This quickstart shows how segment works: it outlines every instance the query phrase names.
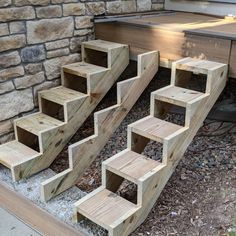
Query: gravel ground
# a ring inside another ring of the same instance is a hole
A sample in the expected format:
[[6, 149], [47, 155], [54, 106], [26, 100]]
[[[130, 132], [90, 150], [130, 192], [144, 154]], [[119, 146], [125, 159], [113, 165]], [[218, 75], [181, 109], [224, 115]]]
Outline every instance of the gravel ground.
[[[236, 236], [236, 123], [230, 123], [207, 119], [195, 137], [173, 175], [169, 181], [145, 222], [132, 234], [132, 236], [139, 235], [168, 236], [166, 235], [207, 236], [227, 235]], [[150, 84], [143, 94], [117, 130], [110, 139], [102, 151], [97, 157], [90, 167], [79, 181], [77, 185], [82, 191], [89, 192], [101, 185], [101, 163], [108, 158], [126, 148], [126, 143], [127, 125], [149, 114], [150, 98], [150, 92], [169, 84], [169, 71], [165, 70], [161, 70], [158, 75]], [[70, 144], [88, 136], [93, 134], [93, 115], [91, 115], [70, 142]], [[125, 181], [117, 193], [135, 203], [136, 197], [136, 186]], [[68, 155], [66, 147], [53, 164], [52, 169], [58, 173], [68, 167]], [[151, 141], [144, 150], [144, 154], [154, 159], [160, 159], [161, 145]], [[116, 88], [114, 87], [102, 101], [96, 110], [98, 110], [116, 103]], [[227, 87], [219, 100], [228, 98], [236, 100], [236, 82], [232, 82], [229, 89]], [[174, 114], [167, 115], [167, 120], [177, 123], [183, 122], [184, 115], [178, 113]], [[201, 91], [204, 87], [197, 82], [194, 86], [198, 86]], [[133, 75], [136, 71], [131, 71], [129, 76]]]

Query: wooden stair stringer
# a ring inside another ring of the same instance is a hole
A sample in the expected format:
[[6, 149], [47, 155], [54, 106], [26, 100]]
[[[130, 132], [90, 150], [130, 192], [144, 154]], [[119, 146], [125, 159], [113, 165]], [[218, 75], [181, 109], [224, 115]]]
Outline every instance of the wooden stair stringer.
[[[189, 128], [183, 136], [179, 139], [177, 144], [172, 152], [172, 157], [167, 163], [165, 167], [153, 174], [154, 178], [147, 178], [145, 184], [141, 185], [148, 187], [141, 190], [143, 194], [143, 199], [142, 208], [138, 211], [132, 217], [133, 220], [131, 224], [129, 224], [129, 219], [127, 219], [125, 224], [120, 225], [116, 230], [118, 233], [110, 234], [114, 236], [128, 235], [138, 227], [146, 218], [157, 200], [169, 179], [172, 175], [176, 167], [183, 156], [188, 146], [192, 141], [195, 135], [201, 126], [208, 114], [212, 107], [223, 90], [224, 89], [226, 80], [216, 84], [209, 97], [204, 99], [199, 103], [197, 111], [192, 118], [192, 122]], [[154, 188], [156, 190], [152, 195], [151, 192]], [[118, 232], [123, 232], [122, 234]]]
[[[99, 82], [96, 88], [96, 92], [91, 96], [87, 96], [85, 100], [81, 104], [77, 109], [73, 119], [72, 117], [69, 122], [63, 128], [59, 129], [55, 132], [55, 131], [48, 132], [48, 139], [46, 136], [47, 142], [47, 147], [44, 152], [42, 156], [31, 160], [21, 164], [19, 168], [21, 169], [21, 176], [27, 177], [49, 167], [54, 160], [57, 155], [61, 152], [63, 148], [72, 137], [78, 128], [84, 123], [87, 118], [105, 95], [107, 91], [111, 88], [115, 81], [108, 75], [103, 77]], [[128, 64], [124, 64], [121, 67], [122, 72]], [[106, 85], [106, 89], [104, 89], [104, 84]], [[118, 74], [116, 78], [118, 78]], [[94, 98], [91, 97], [96, 96]], [[73, 133], [71, 132], [73, 129]]]
[[138, 55], [138, 76], [118, 83], [117, 84], [117, 105], [109, 107], [94, 114], [95, 130], [95, 134], [70, 146], [69, 149], [69, 169], [66, 170], [45, 181], [41, 185], [41, 197], [44, 201], [48, 201], [48, 200], [71, 187], [76, 184], [79, 178], [90, 165], [97, 155], [105, 145], [111, 135], [118, 127], [127, 114], [154, 76], [158, 70], [159, 62], [159, 56], [158, 52], [154, 51]]
[[[216, 69], [208, 72], [208, 78], [214, 79], [214, 84], [209, 92], [207, 92], [206, 96], [202, 96], [187, 103], [188, 110], [189, 110], [186, 116], [189, 116], [190, 123], [175, 133], [164, 138], [164, 145], [166, 141], [169, 145], [166, 155], [166, 160], [154, 169], [148, 172], [142, 177], [136, 180], [138, 187], [138, 197], [137, 206], [140, 208], [132, 215], [128, 215], [117, 220], [114, 225], [105, 224], [104, 228], [108, 230], [110, 236], [127, 236], [133, 231], [145, 220], [169, 179], [183, 156], [189, 144], [190, 144], [198, 130], [200, 128], [208, 113], [225, 87], [227, 76], [227, 65], [221, 64], [221, 68]], [[119, 177], [127, 178], [119, 172], [119, 168], [112, 174], [119, 175], [110, 179], [110, 173], [108, 179], [106, 170], [112, 171], [112, 169], [106, 169], [106, 165], [114, 160], [116, 156], [114, 156], [104, 162], [103, 161], [102, 180], [102, 187], [109, 189], [114, 193], [120, 185], [115, 182], [122, 182], [122, 178]], [[74, 211], [75, 213], [74, 218], [79, 220], [84, 216], [93, 221], [99, 220], [88, 212], [84, 207], [83, 199], [76, 203]], [[90, 203], [89, 198], [90, 194], [93, 195], [93, 192], [87, 195], [85, 201], [86, 202]], [[130, 143], [127, 151], [132, 150], [133, 152], [133, 148]], [[140, 147], [143, 149], [137, 149], [140, 154], [145, 147]], [[94, 207], [99, 206], [100, 202], [94, 203]], [[141, 145], [138, 141], [135, 145]], [[129, 129], [128, 134], [133, 131]], [[127, 142], [131, 142], [130, 137]], [[120, 153], [115, 155], [119, 157]], [[146, 127], [143, 127], [145, 132]], [[81, 210], [85, 211], [85, 215], [82, 211]]]
[[[84, 62], [79, 62], [75, 64], [81, 65], [81, 73], [83, 73], [80, 78], [87, 80], [88, 93], [79, 96], [79, 99], [72, 99], [67, 103], [61, 104], [64, 108], [65, 121], [58, 126], [38, 133], [38, 138], [40, 150], [39, 151], [39, 155], [35, 155], [30, 158], [26, 158], [20, 162], [15, 163], [11, 167], [12, 176], [14, 181], [28, 177], [44, 169], [48, 168], [77, 130], [84, 122], [101, 100], [113, 85], [127, 66], [129, 62], [129, 50], [127, 45], [120, 45], [116, 49], [109, 49], [107, 54], [108, 60], [112, 60], [115, 62], [108, 68], [98, 66]], [[47, 115], [42, 112], [41, 95], [42, 91], [39, 95], [40, 114]], [[63, 70], [69, 65], [65, 65], [62, 70], [62, 83], [64, 85], [58, 87], [65, 87], [64, 84], [65, 79], [63, 75]], [[15, 123], [25, 119], [30, 116], [34, 116], [35, 114], [18, 119]], [[4, 160], [2, 161], [0, 156], [0, 163], [5, 164]], [[89, 71], [90, 67], [95, 69], [91, 72]], [[69, 112], [73, 112], [73, 115], [68, 115]], [[55, 91], [56, 87], [49, 90]], [[27, 121], [23, 126], [27, 127]], [[42, 127], [44, 125], [39, 122]], [[85, 64], [87, 65], [87, 71]], [[66, 73], [70, 75], [70, 72]], [[79, 77], [76, 77], [74, 81]], [[48, 117], [52, 117], [49, 114]]]

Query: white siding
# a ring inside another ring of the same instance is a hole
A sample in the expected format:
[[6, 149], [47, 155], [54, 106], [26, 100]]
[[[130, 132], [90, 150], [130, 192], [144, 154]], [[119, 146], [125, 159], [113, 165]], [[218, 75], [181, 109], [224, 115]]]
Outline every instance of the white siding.
[[[193, 12], [204, 13], [209, 14], [220, 15], [224, 16], [230, 14], [236, 15], [236, 5], [236, 0], [218, 0], [202, 1], [198, 1], [178, 0], [165, 0], [165, 9], [168, 10], [184, 11], [189, 12]], [[231, 2], [235, 2], [235, 3], [229, 3]]]

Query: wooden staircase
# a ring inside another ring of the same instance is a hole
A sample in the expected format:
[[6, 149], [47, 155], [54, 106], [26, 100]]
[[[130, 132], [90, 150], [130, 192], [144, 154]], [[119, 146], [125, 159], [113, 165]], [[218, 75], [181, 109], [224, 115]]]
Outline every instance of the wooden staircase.
[[137, 70], [138, 74], [136, 77], [117, 83], [117, 104], [97, 112], [94, 115], [94, 124], [95, 130], [93, 135], [70, 146], [69, 147], [69, 168], [42, 183], [41, 194], [42, 192], [42, 200], [46, 201], [76, 184], [79, 178], [91, 164], [95, 158], [105, 145], [113, 133], [118, 127], [144, 90], [155, 75], [157, 73], [159, 65], [159, 56], [158, 52], [154, 51], [138, 55]]
[[115, 82], [127, 66], [129, 62], [129, 47], [126, 45], [99, 40], [93, 40], [82, 44], [82, 62], [67, 65], [62, 67], [62, 86], [43, 91], [39, 93], [39, 104], [40, 112], [15, 120], [14, 124], [16, 140], [0, 146], [0, 163], [11, 169], [13, 180], [16, 181], [22, 178], [28, 177], [50, 166], [53, 161], [77, 130], [83, 123]]
[[[75, 221], [79, 221], [85, 217], [106, 229], [110, 236], [121, 236], [128, 235], [140, 225], [145, 219], [155, 203], [157, 199], [184, 153], [212, 107], [225, 86], [227, 77], [227, 65], [203, 60], [187, 58], [173, 63], [172, 68], [171, 85], [156, 91], [151, 94], [151, 113], [150, 115], [128, 126], [128, 139], [127, 149], [110, 158], [102, 163], [102, 186], [78, 201], [75, 205], [74, 214]], [[205, 93], [198, 92], [180, 87], [184, 79], [184, 76], [190, 72], [204, 74], [207, 76], [206, 88]], [[184, 126], [171, 123], [164, 120], [165, 108], [170, 105], [177, 105], [185, 108], [185, 122]], [[116, 192], [125, 178], [137, 185], [137, 203], [135, 204], [117, 195]], [[153, 160], [141, 154], [150, 140], [162, 143], [163, 147], [162, 152], [162, 158], [159, 160]]]

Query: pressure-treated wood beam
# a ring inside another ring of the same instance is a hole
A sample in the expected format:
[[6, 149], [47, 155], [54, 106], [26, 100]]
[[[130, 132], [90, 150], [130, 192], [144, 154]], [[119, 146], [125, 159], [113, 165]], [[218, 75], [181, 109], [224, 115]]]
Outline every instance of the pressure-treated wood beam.
[[36, 230], [44, 236], [63, 236], [67, 235], [74, 236], [84, 236], [84, 234], [74, 229], [68, 225], [61, 221], [56, 218], [37, 206], [32, 202], [16, 192], [10, 189], [4, 184], [0, 182], [0, 207], [5, 209], [12, 213], [17, 217], [30, 226]]

